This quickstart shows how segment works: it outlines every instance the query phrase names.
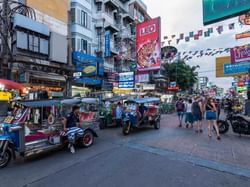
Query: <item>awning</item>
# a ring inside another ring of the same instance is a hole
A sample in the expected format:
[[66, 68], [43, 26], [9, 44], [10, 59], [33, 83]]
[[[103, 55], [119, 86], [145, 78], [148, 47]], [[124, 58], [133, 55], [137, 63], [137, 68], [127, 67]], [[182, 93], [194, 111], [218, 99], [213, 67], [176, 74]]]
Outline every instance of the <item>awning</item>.
[[58, 74], [52, 73], [46, 73], [42, 72], [32, 71], [31, 73], [30, 71], [30, 76], [38, 79], [47, 80], [58, 81], [62, 82], [66, 82], [66, 80], [64, 76]]
[[25, 86], [19, 83], [9, 80], [4, 79], [0, 79], [0, 84], [4, 85], [4, 88], [7, 89], [12, 89], [19, 90], [23, 91], [25, 88]]
[[38, 101], [30, 101], [18, 102], [22, 105], [28, 107], [48, 107], [58, 105], [62, 102], [59, 100], [40, 100]]

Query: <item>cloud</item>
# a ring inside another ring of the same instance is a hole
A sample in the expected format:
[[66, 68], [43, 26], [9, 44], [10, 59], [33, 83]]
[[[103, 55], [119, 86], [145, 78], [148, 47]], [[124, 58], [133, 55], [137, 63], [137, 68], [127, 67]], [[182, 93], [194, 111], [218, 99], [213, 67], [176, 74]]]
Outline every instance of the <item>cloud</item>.
[[[247, 39], [243, 40], [236, 41], [234, 38], [235, 34], [246, 30], [246, 27], [240, 27], [237, 23], [237, 18], [228, 19], [228, 20], [204, 27], [203, 22], [202, 1], [200, 0], [161, 0], [144, 0], [148, 7], [148, 11], [151, 17], [156, 17], [160, 16], [162, 23], [162, 36], [170, 36], [174, 34], [178, 37], [180, 33], [185, 33], [187, 35], [192, 31], [196, 32], [201, 29], [205, 30], [210, 27], [214, 27], [215, 28], [220, 25], [225, 25], [226, 27], [229, 23], [236, 22], [236, 27], [234, 31], [228, 31], [228, 28], [224, 28], [225, 30], [220, 36], [215, 29], [211, 37], [206, 38], [202, 37], [200, 40], [187, 42], [181, 41], [179, 45], [176, 46], [179, 51], [190, 51], [203, 50], [209, 48], [225, 48], [237, 46], [242, 45], [248, 43]], [[214, 82], [219, 86], [225, 89], [231, 87], [232, 78], [215, 78], [215, 57], [230, 55], [225, 53], [224, 53], [221, 55], [210, 57], [194, 58], [188, 62], [191, 65], [200, 65], [199, 75], [209, 77], [210, 81]], [[176, 45], [175, 42], [171, 44]]]

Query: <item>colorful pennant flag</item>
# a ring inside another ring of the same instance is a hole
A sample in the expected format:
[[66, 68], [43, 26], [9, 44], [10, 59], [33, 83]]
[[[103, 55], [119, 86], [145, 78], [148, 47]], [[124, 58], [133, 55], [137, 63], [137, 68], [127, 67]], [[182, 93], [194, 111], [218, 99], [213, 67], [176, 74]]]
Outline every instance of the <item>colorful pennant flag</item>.
[[235, 29], [235, 23], [232, 23], [228, 25], [229, 30], [231, 30]]
[[180, 40], [181, 39], [176, 39], [176, 44], [179, 44]]
[[164, 36], [164, 40], [167, 40], [168, 38], [168, 36]]
[[185, 37], [185, 41], [188, 42], [190, 41], [190, 39], [187, 35], [187, 37]]
[[204, 34], [205, 37], [209, 37], [210, 35], [211, 34], [207, 31], [205, 31]]
[[223, 31], [223, 26], [218, 26], [217, 29], [217, 31], [220, 35]]
[[202, 36], [203, 34], [203, 30], [199, 30], [198, 33], [199, 36]]
[[210, 34], [213, 33], [213, 28], [208, 28], [208, 31]]
[[182, 32], [180, 35], [180, 40], [184, 39], [184, 34]]
[[194, 36], [194, 40], [199, 40], [199, 34], [195, 34]]
[[172, 35], [172, 37], [171, 35], [172, 39], [176, 37], [176, 35]]
[[189, 32], [189, 36], [190, 38], [194, 37], [194, 32]]

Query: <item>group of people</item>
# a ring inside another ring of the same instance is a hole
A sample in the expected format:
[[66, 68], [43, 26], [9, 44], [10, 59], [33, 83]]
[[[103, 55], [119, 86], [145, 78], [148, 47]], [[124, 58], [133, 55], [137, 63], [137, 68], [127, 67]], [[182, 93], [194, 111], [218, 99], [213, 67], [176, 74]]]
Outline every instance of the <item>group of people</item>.
[[179, 98], [177, 102], [176, 103], [176, 109], [178, 117], [179, 123], [179, 127], [182, 127], [182, 125], [184, 117], [185, 117], [186, 128], [191, 127], [191, 128], [196, 127], [195, 132], [199, 133], [203, 133], [203, 129], [202, 124], [204, 119], [206, 119], [208, 123], [208, 135], [211, 139], [212, 135], [212, 128], [214, 127], [216, 131], [218, 141], [219, 140], [221, 139], [218, 126], [217, 124], [217, 120], [220, 114], [220, 106], [218, 102], [215, 99], [211, 98], [206, 99], [202, 97], [198, 96], [194, 98], [189, 98], [185, 100], [183, 98]]

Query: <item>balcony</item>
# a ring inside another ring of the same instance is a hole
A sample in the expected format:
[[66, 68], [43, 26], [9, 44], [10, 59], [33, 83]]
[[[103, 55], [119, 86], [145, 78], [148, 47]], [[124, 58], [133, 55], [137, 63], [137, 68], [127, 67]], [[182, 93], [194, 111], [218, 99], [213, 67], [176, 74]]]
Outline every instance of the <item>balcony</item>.
[[112, 32], [113, 33], [119, 32], [119, 28], [112, 24], [105, 24], [105, 30], [108, 30]]
[[110, 46], [111, 52], [113, 55], [118, 55], [119, 53], [118, 47], [117, 46], [114, 41], [115, 40], [111, 40], [110, 42]]
[[104, 0], [104, 4], [109, 6], [110, 7], [114, 10], [119, 8], [119, 4], [114, 0]]
[[123, 20], [128, 21], [126, 22], [130, 23], [134, 22], [134, 17], [129, 13], [125, 13], [123, 16]]

